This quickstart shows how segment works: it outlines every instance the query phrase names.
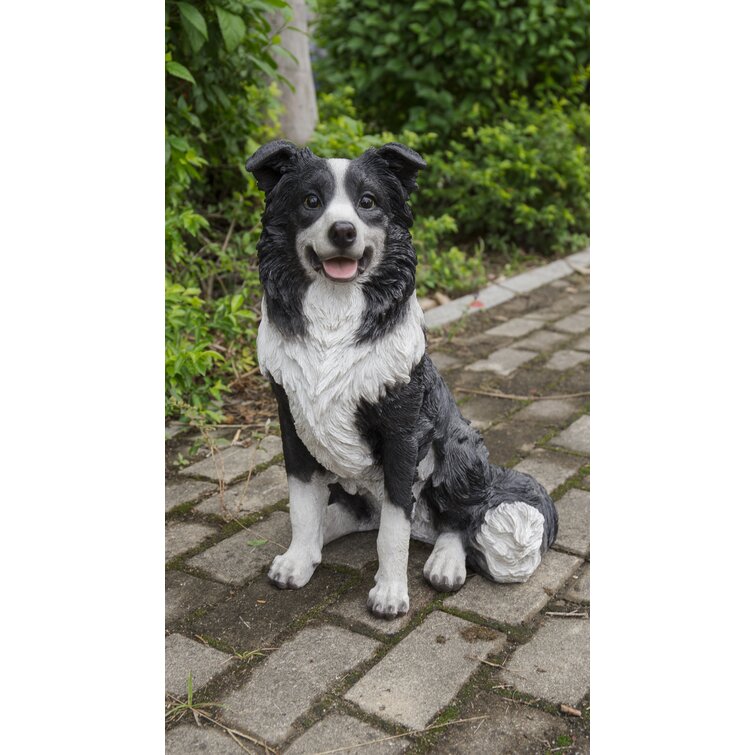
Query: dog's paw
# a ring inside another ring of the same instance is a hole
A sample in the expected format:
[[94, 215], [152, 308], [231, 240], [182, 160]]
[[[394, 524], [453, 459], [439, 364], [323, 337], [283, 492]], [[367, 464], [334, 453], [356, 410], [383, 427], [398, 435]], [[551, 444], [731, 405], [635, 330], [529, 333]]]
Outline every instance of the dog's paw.
[[299, 589], [308, 583], [321, 560], [301, 552], [289, 550], [285, 553], [275, 557], [268, 573], [268, 579], [280, 589]]
[[425, 578], [435, 589], [445, 592], [451, 592], [459, 590], [464, 585], [466, 578], [466, 572], [465, 557], [462, 550], [461, 556], [457, 548], [436, 548], [431, 554], [424, 566], [423, 573]]
[[373, 614], [381, 618], [392, 619], [407, 613], [409, 609], [409, 596], [406, 582], [391, 582], [386, 581], [378, 583], [370, 590], [367, 603], [368, 607]]

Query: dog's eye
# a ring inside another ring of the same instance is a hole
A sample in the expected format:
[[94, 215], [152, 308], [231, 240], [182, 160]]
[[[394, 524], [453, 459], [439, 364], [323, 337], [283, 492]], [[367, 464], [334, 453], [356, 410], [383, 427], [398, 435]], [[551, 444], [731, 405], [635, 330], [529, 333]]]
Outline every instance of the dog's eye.
[[375, 205], [375, 199], [373, 195], [367, 193], [362, 196], [359, 201], [359, 207], [363, 209], [372, 209]]
[[320, 205], [320, 201], [318, 197], [314, 194], [310, 194], [305, 197], [304, 202], [305, 206], [310, 209], [317, 209]]

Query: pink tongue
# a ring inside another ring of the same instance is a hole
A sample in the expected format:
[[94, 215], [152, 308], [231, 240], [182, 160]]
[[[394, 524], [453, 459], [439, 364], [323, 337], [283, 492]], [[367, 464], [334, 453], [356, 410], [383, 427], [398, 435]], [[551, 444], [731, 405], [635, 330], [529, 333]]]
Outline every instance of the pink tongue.
[[333, 258], [323, 261], [323, 266], [326, 272], [331, 278], [341, 280], [347, 280], [353, 277], [357, 270], [357, 261], [349, 258]]

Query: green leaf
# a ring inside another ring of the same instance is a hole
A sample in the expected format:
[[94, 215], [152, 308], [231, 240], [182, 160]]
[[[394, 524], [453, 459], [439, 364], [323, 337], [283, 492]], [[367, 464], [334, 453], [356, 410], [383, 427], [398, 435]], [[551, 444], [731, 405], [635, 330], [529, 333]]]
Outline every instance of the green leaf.
[[209, 37], [206, 22], [200, 11], [194, 6], [185, 2], [177, 2], [181, 17], [192, 27], [203, 36], [206, 41]]
[[239, 46], [246, 36], [246, 25], [243, 19], [239, 16], [229, 12], [219, 7], [215, 8], [221, 32], [227, 51], [231, 52]]
[[247, 542], [247, 546], [248, 545], [252, 547], [256, 547], [264, 544], [268, 542], [266, 539], [255, 539]]
[[177, 4], [181, 18], [181, 23], [193, 51], [198, 52], [209, 38], [206, 22], [199, 10], [194, 6], [185, 2], [178, 2]]
[[186, 67], [181, 64], [174, 61], [166, 62], [166, 69], [168, 73], [178, 78], [191, 82], [193, 84], [197, 84], [193, 76]]

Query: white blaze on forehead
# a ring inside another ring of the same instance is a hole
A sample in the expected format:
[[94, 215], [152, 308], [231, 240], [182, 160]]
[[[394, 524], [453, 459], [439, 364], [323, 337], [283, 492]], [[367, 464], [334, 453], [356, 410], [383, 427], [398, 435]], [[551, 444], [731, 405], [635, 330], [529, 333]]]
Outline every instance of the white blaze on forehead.
[[365, 225], [359, 217], [348, 194], [346, 186], [346, 174], [351, 160], [339, 158], [327, 159], [330, 169], [335, 179], [335, 191], [322, 216], [328, 230], [334, 222], [351, 222], [357, 229], [357, 244], [364, 241]]

